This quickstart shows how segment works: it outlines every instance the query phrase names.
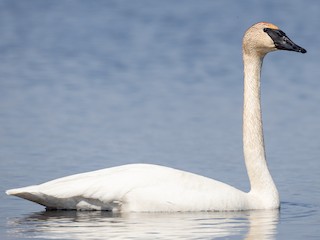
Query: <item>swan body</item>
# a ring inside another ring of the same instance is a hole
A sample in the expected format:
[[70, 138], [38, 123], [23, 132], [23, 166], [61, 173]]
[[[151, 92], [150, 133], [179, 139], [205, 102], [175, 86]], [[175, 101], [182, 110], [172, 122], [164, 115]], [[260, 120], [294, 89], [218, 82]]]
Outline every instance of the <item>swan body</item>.
[[[8, 194], [15, 195], [38, 203], [45, 206], [50, 209], [73, 209], [90, 210], [88, 209], [128, 212], [132, 211], [136, 212], [151, 211], [151, 212], [186, 211], [225, 210], [239, 210], [248, 208], [247, 194], [239, 190], [221, 182], [217, 181], [191, 173], [175, 169], [157, 165], [145, 164], [130, 164], [86, 173], [78, 174], [53, 180], [40, 185], [32, 186], [8, 191]], [[238, 209], [233, 209], [236, 204]]]
[[271, 23], [260, 22], [249, 28], [246, 32], [243, 39], [244, 83], [243, 137], [244, 156], [251, 187], [250, 192], [246, 193], [222, 182], [188, 172], [162, 166], [149, 164], [131, 164], [68, 176], [54, 180], [38, 185], [8, 190], [6, 194], [17, 196], [35, 202], [44, 206], [48, 209], [104, 210], [124, 212], [150, 212], [195, 211], [232, 211], [258, 209], [277, 209], [280, 205], [279, 194], [268, 169], [265, 154], [262, 124], [260, 97], [260, 76], [263, 59], [267, 53], [279, 49], [304, 53], [307, 51], [294, 43], [280, 29]]

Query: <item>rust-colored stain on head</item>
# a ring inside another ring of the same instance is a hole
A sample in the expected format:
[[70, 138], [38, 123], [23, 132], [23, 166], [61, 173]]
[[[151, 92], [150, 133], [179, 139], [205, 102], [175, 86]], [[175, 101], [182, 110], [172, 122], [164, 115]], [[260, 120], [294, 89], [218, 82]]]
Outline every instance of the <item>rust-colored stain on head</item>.
[[275, 25], [271, 23], [265, 22], [259, 22], [261, 23], [257, 23], [265, 26], [263, 27], [274, 29], [278, 29], [280, 28]]

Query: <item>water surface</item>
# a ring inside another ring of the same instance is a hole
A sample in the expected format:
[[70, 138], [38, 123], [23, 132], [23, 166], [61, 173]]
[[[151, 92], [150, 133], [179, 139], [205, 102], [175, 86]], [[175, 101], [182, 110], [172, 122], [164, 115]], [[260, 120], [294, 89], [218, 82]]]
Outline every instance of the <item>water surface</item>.
[[[0, 179], [1, 204], [0, 239], [89, 239], [121, 238], [202, 239], [222, 238], [235, 239], [318, 239], [320, 235], [318, 231], [320, 199], [319, 160], [320, 85], [319, 50], [320, 4], [316, 1], [259, 1], [146, 1], [66, 1], [60, 2], [1, 0], [0, 5]], [[42, 207], [4, 194], [6, 189], [39, 183], [67, 175], [129, 163], [141, 162], [165, 165], [204, 175], [230, 184], [245, 191], [250, 190], [243, 161], [241, 140], [242, 81], [241, 39], [245, 30], [252, 24], [261, 20], [273, 22], [281, 27], [291, 39], [308, 50], [307, 54], [280, 52], [269, 54], [264, 62], [262, 89], [262, 100], [267, 157], [271, 172], [280, 192], [282, 204], [280, 211], [258, 211], [223, 213], [122, 214], [118, 215], [102, 212], [45, 212]]]

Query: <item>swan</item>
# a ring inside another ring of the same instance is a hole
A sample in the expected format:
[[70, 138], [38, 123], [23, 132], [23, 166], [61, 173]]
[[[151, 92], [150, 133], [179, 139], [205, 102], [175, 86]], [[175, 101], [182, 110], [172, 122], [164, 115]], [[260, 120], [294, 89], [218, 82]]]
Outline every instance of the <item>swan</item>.
[[106, 210], [116, 212], [174, 212], [197, 211], [232, 211], [266, 209], [278, 209], [280, 205], [279, 194], [268, 168], [265, 153], [260, 100], [260, 76], [263, 59], [267, 53], [277, 50], [285, 50], [306, 53], [305, 49], [297, 45], [287, 37], [285, 33], [273, 24], [265, 22], [259, 22], [250, 27], [244, 34], [242, 47], [244, 68], [244, 96], [243, 119], [243, 147], [245, 163], [251, 187], [250, 192], [244, 192], [222, 182], [192, 173], [158, 165], [148, 164], [129, 164], [60, 178], [41, 184], [5, 191], [9, 195], [14, 195], [45, 206], [47, 210], [59, 209], [70, 210]]

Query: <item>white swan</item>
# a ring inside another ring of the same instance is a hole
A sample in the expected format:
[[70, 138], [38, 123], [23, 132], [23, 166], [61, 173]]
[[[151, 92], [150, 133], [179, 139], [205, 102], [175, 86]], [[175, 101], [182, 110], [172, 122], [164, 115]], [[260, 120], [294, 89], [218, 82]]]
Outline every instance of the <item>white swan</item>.
[[38, 185], [8, 190], [6, 194], [17, 196], [38, 203], [49, 209], [105, 210], [127, 212], [133, 211], [140, 212], [197, 211], [219, 211], [261, 209], [276, 209], [280, 207], [279, 194], [268, 169], [265, 154], [261, 114], [260, 97], [260, 73], [264, 56], [269, 52], [279, 49], [305, 53], [306, 50], [295, 44], [278, 27], [269, 23], [261, 22], [254, 25], [247, 30], [243, 39], [244, 83], [243, 139], [244, 154], [246, 166], [250, 181], [251, 190], [247, 193], [221, 182], [191, 173], [157, 165], [145, 164], [133, 164], [116, 167], [64, 177]]

